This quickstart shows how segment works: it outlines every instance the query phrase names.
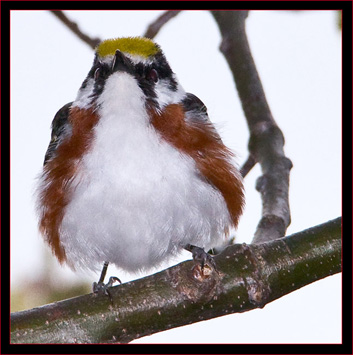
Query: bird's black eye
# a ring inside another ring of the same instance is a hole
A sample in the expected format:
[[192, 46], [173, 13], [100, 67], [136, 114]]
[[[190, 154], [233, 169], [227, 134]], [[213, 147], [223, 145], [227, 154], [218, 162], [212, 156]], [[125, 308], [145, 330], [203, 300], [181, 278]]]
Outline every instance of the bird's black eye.
[[158, 74], [156, 70], [155, 69], [151, 69], [147, 71], [146, 75], [146, 79], [149, 80], [154, 81], [156, 83], [158, 80]]
[[94, 76], [94, 80], [98, 80], [97, 79], [99, 76], [101, 70], [99, 69], [101, 68], [97, 68], [95, 71]]

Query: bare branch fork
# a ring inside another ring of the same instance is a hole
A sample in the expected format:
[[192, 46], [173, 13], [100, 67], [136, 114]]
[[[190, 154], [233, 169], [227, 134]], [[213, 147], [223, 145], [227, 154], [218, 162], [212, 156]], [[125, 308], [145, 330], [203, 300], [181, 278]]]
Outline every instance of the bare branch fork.
[[[92, 38], [86, 34], [82, 32], [77, 24], [66, 16], [63, 11], [59, 10], [52, 10], [51, 13], [55, 16], [69, 29], [84, 42], [90, 46], [93, 50], [102, 40], [98, 38]], [[143, 37], [151, 38], [151, 39], [155, 37], [163, 26], [170, 20], [176, 16], [182, 11], [179, 10], [170, 10], [165, 12], [160, 16], [156, 20], [150, 24]]]

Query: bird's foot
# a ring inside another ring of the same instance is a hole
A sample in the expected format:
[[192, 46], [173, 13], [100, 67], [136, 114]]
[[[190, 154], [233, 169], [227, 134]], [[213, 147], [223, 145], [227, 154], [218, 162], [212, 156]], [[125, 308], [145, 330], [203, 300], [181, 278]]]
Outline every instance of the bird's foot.
[[218, 273], [215, 261], [214, 261], [213, 257], [202, 248], [189, 244], [187, 244], [184, 248], [192, 253], [192, 256], [194, 261], [200, 268], [200, 272], [202, 277], [207, 277], [212, 271], [213, 270], [217, 272]]
[[105, 285], [102, 281], [96, 282], [93, 283], [93, 293], [98, 294], [104, 294], [108, 296], [112, 302], [112, 297], [110, 292], [110, 288], [114, 286], [112, 285], [116, 282], [122, 283], [120, 279], [118, 277], [112, 276], [111, 278], [110, 276], [108, 283], [106, 284]]

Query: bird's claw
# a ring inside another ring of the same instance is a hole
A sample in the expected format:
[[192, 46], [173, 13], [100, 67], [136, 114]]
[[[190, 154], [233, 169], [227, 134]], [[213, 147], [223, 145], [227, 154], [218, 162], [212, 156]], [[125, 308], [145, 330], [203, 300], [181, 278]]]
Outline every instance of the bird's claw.
[[115, 282], [119, 282], [120, 284], [122, 283], [120, 279], [117, 277], [113, 276], [111, 277], [110, 277], [108, 282], [109, 283], [105, 284], [102, 282], [94, 282], [93, 285], [93, 293], [97, 294], [102, 293], [108, 296], [112, 302], [112, 297], [109, 289], [112, 287]]
[[212, 269], [218, 273], [217, 269], [216, 264], [213, 257], [202, 248], [188, 244], [189, 245], [186, 245], [185, 249], [191, 252], [194, 261], [199, 264], [201, 269], [201, 273], [204, 274], [205, 265], [207, 265]]

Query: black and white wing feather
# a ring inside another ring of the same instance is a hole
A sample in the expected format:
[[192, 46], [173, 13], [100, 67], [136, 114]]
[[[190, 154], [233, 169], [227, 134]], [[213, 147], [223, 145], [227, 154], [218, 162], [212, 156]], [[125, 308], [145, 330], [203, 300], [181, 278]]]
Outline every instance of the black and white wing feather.
[[70, 110], [72, 103], [72, 101], [62, 107], [56, 114], [52, 122], [51, 129], [52, 127], [51, 140], [48, 147], [46, 152], [44, 161], [44, 165], [55, 156], [55, 153], [58, 145], [62, 139], [65, 134], [70, 130], [70, 124], [68, 120]]
[[222, 140], [218, 133], [213, 124], [208, 117], [207, 108], [203, 102], [199, 98], [193, 94], [187, 93], [185, 97], [181, 102], [184, 108], [185, 114], [185, 120], [190, 122], [192, 124], [206, 124], [212, 128], [213, 137], [220, 141]]

